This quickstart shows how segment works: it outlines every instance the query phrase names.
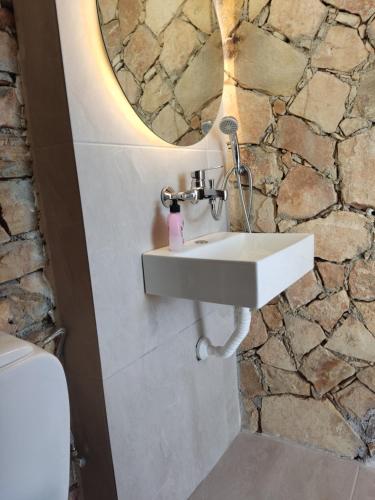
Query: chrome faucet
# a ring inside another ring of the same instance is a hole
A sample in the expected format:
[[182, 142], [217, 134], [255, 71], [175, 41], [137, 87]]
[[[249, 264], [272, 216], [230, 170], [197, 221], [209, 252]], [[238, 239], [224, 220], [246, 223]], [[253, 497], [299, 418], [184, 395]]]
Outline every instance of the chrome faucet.
[[[168, 209], [173, 200], [181, 201], [189, 201], [194, 204], [203, 199], [208, 199], [210, 204], [212, 217], [217, 221], [221, 219], [223, 206], [223, 202], [227, 200], [228, 193], [226, 187], [231, 176], [235, 175], [237, 182], [238, 191], [244, 219], [244, 224], [247, 232], [251, 232], [251, 222], [252, 196], [253, 184], [251, 171], [249, 167], [241, 163], [241, 153], [237, 135], [238, 125], [236, 118], [230, 116], [226, 116], [221, 119], [219, 127], [221, 132], [229, 137], [233, 159], [233, 167], [225, 173], [220, 189], [215, 189], [214, 179], [208, 179], [208, 184], [207, 186], [206, 171], [224, 167], [217, 167], [206, 169], [193, 171], [191, 174], [192, 179], [191, 184], [191, 189], [187, 191], [175, 192], [172, 187], [164, 187], [161, 192], [161, 200], [163, 205]], [[246, 203], [244, 191], [241, 181], [241, 174], [247, 174], [249, 185], [248, 194], [248, 202]], [[202, 131], [204, 135], [207, 135], [214, 124], [210, 121], [202, 123]]]
[[182, 201], [189, 201], [194, 204], [197, 203], [201, 200], [208, 199], [211, 204], [217, 199], [224, 201], [227, 199], [227, 189], [215, 189], [215, 181], [212, 179], [208, 179], [208, 184], [207, 186], [206, 171], [213, 170], [224, 167], [220, 167], [198, 170], [191, 172], [191, 189], [187, 191], [176, 192], [171, 186], [164, 187], [161, 192], [161, 200], [163, 205], [168, 208], [173, 200]]

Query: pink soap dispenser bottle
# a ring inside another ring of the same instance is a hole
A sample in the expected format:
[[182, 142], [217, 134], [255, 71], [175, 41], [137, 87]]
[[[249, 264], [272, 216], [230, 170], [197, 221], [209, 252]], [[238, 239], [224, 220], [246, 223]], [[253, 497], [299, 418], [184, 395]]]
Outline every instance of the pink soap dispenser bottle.
[[182, 250], [184, 243], [184, 238], [183, 233], [184, 223], [177, 200], [173, 200], [170, 208], [170, 212], [168, 216], [169, 243], [169, 249], [172, 251], [178, 251]]

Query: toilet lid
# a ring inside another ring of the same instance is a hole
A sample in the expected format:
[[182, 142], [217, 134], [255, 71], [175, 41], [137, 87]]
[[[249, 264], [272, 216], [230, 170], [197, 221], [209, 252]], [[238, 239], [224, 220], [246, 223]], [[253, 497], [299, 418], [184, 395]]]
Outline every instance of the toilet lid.
[[1, 368], [22, 358], [32, 353], [33, 349], [33, 345], [27, 342], [5, 333], [0, 332], [0, 368]]

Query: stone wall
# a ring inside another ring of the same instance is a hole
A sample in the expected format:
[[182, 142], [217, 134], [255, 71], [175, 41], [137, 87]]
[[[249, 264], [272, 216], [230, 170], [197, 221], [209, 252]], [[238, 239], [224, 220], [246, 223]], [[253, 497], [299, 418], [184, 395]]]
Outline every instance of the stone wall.
[[[27, 137], [21, 86], [17, 61], [17, 43], [11, 2], [1, 0], [0, 5], [0, 208], [0, 330], [34, 342], [43, 340], [49, 333], [54, 324], [53, 315], [53, 295], [43, 270], [46, 264], [46, 257], [43, 246], [43, 238], [39, 230], [38, 213], [33, 183], [31, 160]], [[53, 350], [54, 346], [49, 344], [48, 349]]]
[[98, 0], [98, 8], [102, 33], [108, 56], [119, 83], [133, 108], [147, 126], [167, 142], [186, 146], [196, 143], [202, 138], [201, 121], [215, 120], [221, 100], [223, 77], [223, 53], [220, 32], [212, 0], [172, 0], [164, 4], [159, 0]]
[[[351, 458], [367, 458], [375, 454], [375, 248], [374, 244], [375, 174], [375, 56], [375, 0], [249, 0], [232, 2], [226, 49], [227, 80], [230, 109], [240, 120], [240, 138], [243, 159], [252, 169], [254, 181], [253, 229], [259, 232], [289, 232], [314, 233], [316, 238], [316, 265], [313, 271], [254, 315], [249, 335], [242, 345], [239, 357], [244, 426], [251, 430], [280, 436]], [[234, 230], [242, 229], [240, 212], [232, 201], [232, 226]]]

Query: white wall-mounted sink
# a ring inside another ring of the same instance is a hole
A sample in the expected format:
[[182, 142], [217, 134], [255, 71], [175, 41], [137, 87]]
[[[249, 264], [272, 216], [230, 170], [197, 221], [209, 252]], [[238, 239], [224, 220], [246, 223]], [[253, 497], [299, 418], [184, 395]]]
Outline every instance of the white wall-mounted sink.
[[313, 268], [314, 252], [314, 236], [306, 234], [273, 234], [220, 232], [209, 234], [187, 242], [181, 252], [172, 252], [166, 247], [143, 254], [143, 262], [145, 291], [149, 294], [247, 307], [253, 310], [260, 308], [299, 279]]

